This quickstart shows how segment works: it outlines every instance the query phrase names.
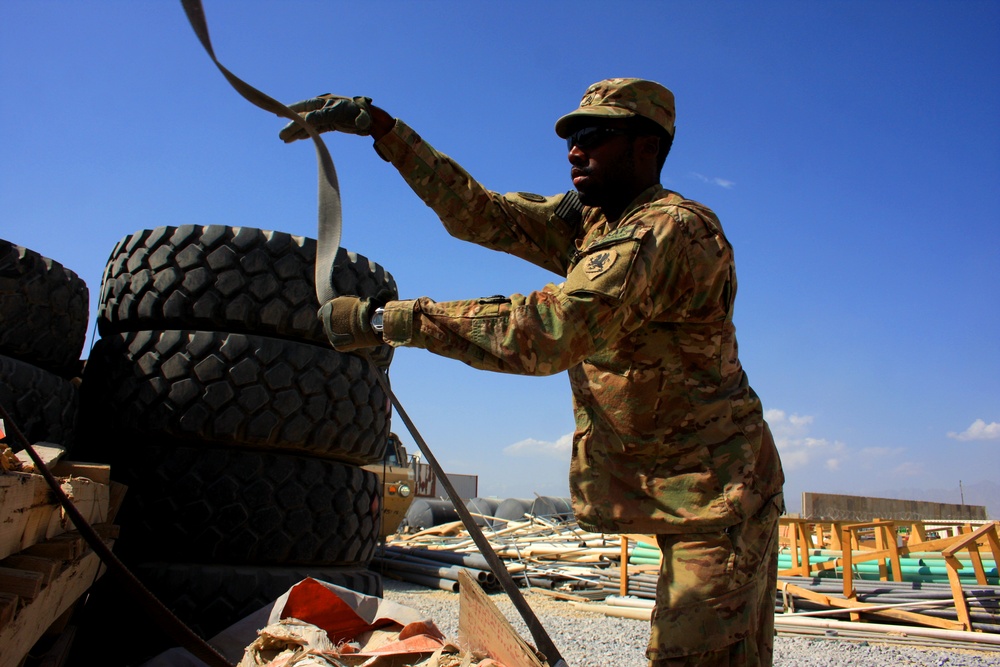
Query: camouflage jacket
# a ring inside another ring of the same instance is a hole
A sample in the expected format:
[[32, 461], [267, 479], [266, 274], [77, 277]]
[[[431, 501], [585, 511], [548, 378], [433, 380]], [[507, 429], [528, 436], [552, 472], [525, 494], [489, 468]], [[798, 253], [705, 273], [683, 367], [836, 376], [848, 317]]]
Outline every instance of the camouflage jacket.
[[530, 294], [437, 303], [427, 298], [390, 302], [385, 308], [384, 337], [391, 345], [420, 347], [484, 370], [543, 376], [568, 370], [574, 401], [576, 424], [569, 480], [576, 518], [588, 529], [610, 532], [677, 533], [725, 528], [752, 514], [781, 489], [784, 476], [761, 407], [739, 362], [732, 314], [736, 285], [732, 250], [715, 215], [707, 208], [656, 185], [640, 195], [617, 221], [609, 222], [597, 207], [570, 212], [563, 195], [548, 197], [525, 193], [500, 194], [486, 190], [448, 157], [436, 151], [399, 120], [395, 129], [376, 143], [376, 151], [395, 166], [410, 186], [436, 212], [452, 236], [515, 255], [566, 278]]

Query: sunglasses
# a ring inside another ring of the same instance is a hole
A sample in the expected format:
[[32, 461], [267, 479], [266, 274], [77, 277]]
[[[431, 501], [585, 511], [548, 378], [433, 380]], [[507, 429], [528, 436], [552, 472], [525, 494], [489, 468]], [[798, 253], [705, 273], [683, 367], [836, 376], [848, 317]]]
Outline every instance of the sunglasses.
[[613, 136], [630, 134], [627, 129], [602, 126], [589, 126], [580, 129], [570, 135], [566, 138], [568, 150], [572, 150], [575, 145], [583, 150], [595, 148], [610, 140]]

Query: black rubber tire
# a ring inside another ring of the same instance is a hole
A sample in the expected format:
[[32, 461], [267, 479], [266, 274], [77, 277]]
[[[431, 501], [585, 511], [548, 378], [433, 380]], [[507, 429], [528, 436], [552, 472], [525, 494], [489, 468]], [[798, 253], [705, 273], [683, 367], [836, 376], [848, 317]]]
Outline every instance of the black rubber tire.
[[[258, 567], [173, 563], [147, 563], [131, 567], [137, 577], [165, 606], [203, 638], [209, 639], [231, 625], [272, 603], [287, 590], [308, 576], [364, 594], [381, 597], [383, 588], [380, 575], [367, 569], [339, 568]], [[113, 667], [139, 664], [175, 645], [136, 601], [128, 595], [114, 576], [106, 575], [98, 583], [78, 613], [79, 629], [69, 664], [93, 664], [94, 656], [100, 656], [100, 665]], [[114, 619], [114, 640], [108, 640], [108, 619]]]
[[[176, 329], [194, 329], [256, 334], [309, 342], [326, 347], [330, 344], [316, 316], [319, 305], [315, 292], [314, 271], [317, 241], [305, 237], [246, 227], [181, 225], [139, 231], [121, 239], [110, 256], [102, 285], [98, 316], [98, 328], [103, 336], [124, 331]], [[395, 299], [398, 293], [392, 276], [376, 263], [342, 248], [337, 253], [332, 277], [335, 294]], [[372, 354], [378, 364], [388, 366], [393, 351], [387, 344]]]
[[55, 261], [23, 247], [0, 239], [0, 353], [40, 367], [66, 377], [77, 376], [88, 323], [89, 293], [85, 282], [76, 274]]
[[389, 431], [389, 404], [375, 374], [381, 372], [357, 356], [339, 353], [329, 348], [266, 337], [221, 332], [172, 330], [127, 332], [100, 339], [91, 352], [82, 384], [83, 429], [94, 442], [107, 430], [140, 437], [143, 442], [171, 444], [177, 439], [319, 456], [363, 465], [381, 460]]
[[39, 367], [5, 356], [0, 356], [0, 403], [30, 443], [48, 442], [69, 447], [76, 441], [76, 424], [79, 400], [77, 387], [73, 383]]
[[377, 475], [356, 466], [319, 458], [221, 448], [144, 446], [132, 449], [110, 459], [115, 479], [129, 487], [116, 522], [123, 526], [115, 550], [132, 563], [153, 560], [254, 565], [364, 566], [370, 562], [379, 539], [380, 483]]

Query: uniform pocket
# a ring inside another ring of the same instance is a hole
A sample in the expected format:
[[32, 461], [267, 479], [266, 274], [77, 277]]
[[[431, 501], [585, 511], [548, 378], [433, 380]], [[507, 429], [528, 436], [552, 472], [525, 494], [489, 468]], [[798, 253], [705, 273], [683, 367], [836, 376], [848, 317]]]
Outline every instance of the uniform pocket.
[[628, 278], [644, 235], [648, 231], [648, 227], [636, 224], [617, 229], [598, 239], [582, 250], [578, 251], [565, 283], [564, 292], [568, 294], [581, 293], [598, 294], [616, 300], [621, 298], [628, 283]]
[[750, 582], [739, 588], [716, 597], [678, 607], [656, 610], [652, 619], [650, 641], [646, 656], [651, 659], [658, 659], [699, 654], [717, 650], [735, 643], [749, 636], [758, 625], [759, 607], [758, 603], [762, 586], [766, 585], [766, 580], [762, 578]]

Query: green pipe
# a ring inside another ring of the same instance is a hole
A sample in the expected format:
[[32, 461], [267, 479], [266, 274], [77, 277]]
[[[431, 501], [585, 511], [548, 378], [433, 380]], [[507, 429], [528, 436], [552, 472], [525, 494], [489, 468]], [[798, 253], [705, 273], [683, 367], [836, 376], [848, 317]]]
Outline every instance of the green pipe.
[[[932, 564], [925, 561], [935, 561], [939, 562], [943, 561], [943, 555], [939, 552], [911, 552], [909, 556], [900, 557], [901, 562], [912, 559], [925, 562], [920, 564]], [[809, 551], [810, 559], [813, 560], [817, 557], [825, 556], [832, 557], [841, 557], [842, 552], [838, 550], [824, 549], [813, 549]], [[982, 561], [984, 568], [988, 570], [997, 567], [997, 562], [984, 554]], [[971, 559], [962, 555], [968, 553], [963, 551], [957, 557], [959, 561], [965, 566], [971, 566]], [[857, 555], [863, 555], [865, 551], [853, 551]], [[785, 551], [782, 555], [788, 555]]]
[[[904, 581], [919, 581], [927, 583], [948, 583], [947, 568], [941, 559], [902, 557], [899, 562]], [[630, 564], [643, 565], [660, 565], [660, 553], [657, 549], [637, 546], [632, 551], [632, 556], [629, 560]], [[866, 561], [853, 564], [854, 572], [863, 579], [878, 578], [879, 572], [879, 561]], [[815, 564], [829, 562], [842, 557], [840, 552], [828, 550], [815, 550], [810, 552], [810, 563]], [[983, 564], [985, 574], [989, 583], [1000, 578], [1000, 572], [993, 561], [984, 559]], [[975, 572], [969, 559], [958, 559], [963, 566], [957, 573], [962, 580], [975, 579]], [[788, 569], [792, 567], [792, 559], [790, 553], [779, 553], [778, 564], [780, 569]], [[843, 571], [839, 566], [834, 570], [827, 570], [830, 574], [825, 576], [835, 576]], [[891, 562], [887, 559], [884, 565], [891, 578], [892, 573]], [[864, 552], [855, 552], [855, 557], [863, 557]]]
[[[947, 569], [942, 560], [904, 558], [900, 558], [899, 561], [902, 568], [913, 567], [930, 567], [932, 572], [939, 574], [947, 574]], [[987, 576], [997, 576], [998, 569], [993, 561], [984, 561], [983, 566]], [[959, 572], [962, 577], [973, 570], [971, 560], [959, 559], [963, 567]], [[841, 556], [822, 556], [809, 558], [811, 563], [828, 562]], [[779, 563], [792, 563], [791, 554], [779, 554]], [[877, 563], [877, 561], [866, 561], [866, 563]], [[856, 557], [862, 554], [855, 552]], [[891, 562], [887, 558], [886, 563]]]
[[633, 557], [629, 559], [629, 564], [642, 565], [659, 565], [662, 559], [656, 558]]

